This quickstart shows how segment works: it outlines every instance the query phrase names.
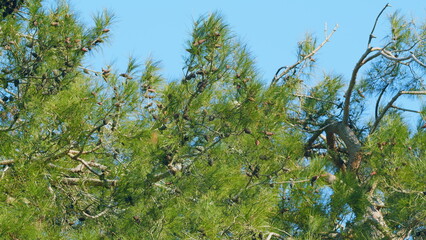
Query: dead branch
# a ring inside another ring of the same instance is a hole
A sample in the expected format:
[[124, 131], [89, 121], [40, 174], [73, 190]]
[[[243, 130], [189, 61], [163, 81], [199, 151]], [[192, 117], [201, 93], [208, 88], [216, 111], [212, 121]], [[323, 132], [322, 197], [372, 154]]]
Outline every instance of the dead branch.
[[420, 114], [422, 112], [414, 110], [410, 109], [408, 109], [400, 107], [393, 105], [390, 107], [392, 108], [403, 111], [409, 112], [416, 113]]
[[411, 53], [410, 57], [416, 62], [423, 67], [426, 67], [426, 64], [422, 62], [412, 53]]
[[6, 166], [14, 164], [16, 162], [13, 160], [2, 160], [4, 161], [0, 161], [0, 165], [6, 165]]
[[2, 170], [2, 176], [1, 174], [0, 180], [3, 179], [7, 171], [7, 170], [11, 167], [7, 166]]
[[108, 168], [107, 167], [97, 163], [91, 162], [90, 163], [85, 161], [85, 160], [79, 157], [76, 157], [79, 155], [73, 155], [73, 154], [69, 152], [68, 155], [69, 156], [73, 159], [80, 162], [81, 163], [91, 172], [98, 176], [102, 176], [104, 174], [100, 173], [99, 173], [92, 168], [91, 165], [99, 168], [103, 171], [104, 171]]
[[381, 11], [376, 18], [376, 19], [371, 32], [369, 36], [368, 44], [368, 48], [370, 48], [371, 42], [374, 37], [375, 39], [375, 36], [373, 35], [378, 22], [380, 18], [380, 17], [385, 10], [387, 8], [391, 6], [389, 3], [384, 6], [384, 7]]
[[60, 182], [63, 184], [70, 185], [76, 185], [83, 184], [93, 186], [116, 186], [118, 182], [118, 180], [103, 180], [91, 178], [62, 178]]
[[349, 119], [350, 101], [353, 90], [355, 86], [358, 73], [361, 67], [367, 63], [369, 61], [370, 61], [381, 54], [378, 54], [374, 55], [367, 58], [367, 56], [373, 51], [371, 47], [369, 47], [363, 54], [356, 64], [352, 72], [352, 74], [350, 82], [347, 90], [345, 94], [345, 100], [343, 108], [344, 112], [343, 117], [343, 123], [347, 124]]
[[279, 237], [280, 239], [281, 235], [278, 234], [273, 232], [269, 232], [269, 233], [266, 239], [264, 240], [269, 240], [274, 236]]
[[372, 48], [371, 46], [371, 42], [374, 37], [374, 32], [379, 19], [382, 14], [386, 8], [391, 6], [387, 3], [385, 6], [377, 16], [371, 32], [369, 36], [368, 45], [366, 50], [359, 60], [356, 64], [352, 73], [351, 79], [347, 90], [345, 94], [345, 100], [343, 110], [344, 110], [343, 121], [344, 124], [347, 124], [349, 119], [350, 101], [353, 90], [355, 86], [358, 73], [361, 67], [367, 63], [368, 62], [381, 55], [378, 53], [372, 56], [368, 57], [369, 54], [374, 51], [383, 50], [379, 48]]
[[54, 168], [61, 169], [61, 170], [75, 173], [79, 173], [83, 171], [84, 167], [84, 165], [80, 164], [74, 168], [66, 168], [50, 163], [49, 162], [48, 166]]
[[[332, 31], [320, 45], [310, 53], [305, 56], [294, 64], [288, 67], [283, 67], [279, 68], [275, 76], [274, 77], [271, 82], [271, 86], [274, 86], [278, 81], [280, 79], [287, 74], [301, 63], [309, 59], [319, 51], [329, 40], [337, 30], [337, 28], [340, 26], [336, 25], [334, 29]], [[286, 69], [278, 76], [277, 76], [280, 70], [283, 70], [281, 69]]]
[[381, 91], [376, 102], [375, 109], [375, 119], [379, 118], [378, 117], [378, 114], [380, 102], [386, 90], [389, 85], [389, 83], [387, 83], [383, 89]]
[[400, 96], [405, 94], [410, 95], [426, 95], [426, 91], [400, 91], [392, 98], [384, 108], [374, 123], [371, 131], [370, 134], [374, 132], [377, 129], [378, 125], [386, 113], [393, 105], [393, 104]]
[[94, 218], [98, 218], [102, 216], [107, 213], [107, 212], [111, 209], [107, 208], [106, 209], [102, 211], [102, 212], [98, 214], [93, 216], [94, 215], [90, 215], [88, 214], [84, 211], [82, 211], [83, 215], [84, 215], [89, 218], [96, 219]]
[[312, 180], [310, 179], [303, 179], [305, 180], [301, 180], [293, 181], [295, 180], [284, 181], [278, 182], [274, 182], [274, 184], [288, 184], [286, 183], [290, 184], [299, 183], [309, 182]]
[[412, 59], [413, 58], [411, 57], [415, 55], [412, 55], [404, 57], [398, 57], [394, 56], [391, 52], [383, 48], [380, 50], [380, 54], [387, 59], [397, 62], [401, 63], [402, 64], [407, 65], [407, 63], [402, 62], [405, 61]]

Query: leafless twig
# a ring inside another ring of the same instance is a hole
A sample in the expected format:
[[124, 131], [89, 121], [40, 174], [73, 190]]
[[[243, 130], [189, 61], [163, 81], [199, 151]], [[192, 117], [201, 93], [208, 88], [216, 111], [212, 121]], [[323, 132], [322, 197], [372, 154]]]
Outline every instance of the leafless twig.
[[391, 6], [388, 2], [381, 11], [376, 18], [374, 25], [371, 32], [369, 36], [368, 44], [368, 48], [370, 48], [371, 42], [374, 37], [375, 39], [375, 36], [373, 35], [377, 24], [380, 17], [385, 10], [387, 8]]
[[378, 125], [388, 110], [392, 107], [394, 102], [402, 95], [406, 94], [407, 95], [426, 95], [426, 91], [400, 91], [392, 98], [384, 108], [374, 123], [371, 131], [370, 134], [374, 132], [377, 128]]
[[[336, 25], [334, 29], [332, 31], [320, 45], [310, 53], [305, 56], [294, 64], [290, 66], [287, 67], [287, 66], [279, 68], [271, 82], [271, 86], [274, 86], [278, 81], [280, 79], [287, 74], [301, 63], [306, 60], [309, 59], [319, 51], [329, 40], [336, 31], [337, 31], [338, 25]], [[285, 69], [282, 73], [278, 75], [278, 73], [283, 69]]]
[[111, 209], [107, 208], [106, 209], [102, 211], [102, 212], [98, 214], [93, 216], [88, 214], [84, 211], [82, 211], [83, 215], [84, 215], [89, 218], [93, 218], [92, 219], [98, 218], [102, 216], [107, 213], [107, 212]]
[[416, 113], [420, 114], [422, 112], [418, 111], [409, 109], [398, 107], [394, 105], [392, 105], [391, 108], [392, 108], [403, 111], [409, 112]]

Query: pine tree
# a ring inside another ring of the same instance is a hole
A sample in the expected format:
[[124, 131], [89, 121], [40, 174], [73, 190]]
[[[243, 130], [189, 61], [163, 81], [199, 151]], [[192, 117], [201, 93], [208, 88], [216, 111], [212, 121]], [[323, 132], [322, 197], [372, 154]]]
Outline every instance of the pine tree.
[[[396, 106], [397, 99], [425, 95], [423, 77], [426, 59], [424, 25], [417, 25], [396, 13], [389, 16], [391, 30], [381, 47], [374, 46], [374, 27], [368, 39], [368, 46], [356, 65], [348, 82], [340, 75], [324, 74], [322, 81], [312, 84], [316, 53], [330, 40], [336, 28], [321, 43], [311, 34], [297, 45], [298, 55], [294, 64], [279, 69], [269, 84], [262, 81], [247, 46], [237, 40], [220, 14], [214, 13], [200, 17], [194, 24], [192, 35], [186, 44], [184, 74], [178, 82], [162, 78], [158, 62], [148, 59], [143, 65], [131, 57], [125, 71], [115, 70], [112, 65], [96, 70], [84, 66], [83, 58], [108, 38], [113, 16], [106, 11], [94, 18], [94, 26], [88, 28], [79, 23], [69, 6], [63, 3], [52, 9], [43, 7], [40, 0], [28, 0], [19, 5], [19, 11], [7, 11], [0, 23], [1, 64], [0, 83], [0, 208], [0, 237], [6, 239], [403, 239], [407, 237], [422, 237], [425, 233], [426, 205], [425, 178], [426, 162], [422, 157], [426, 150], [426, 136], [420, 120], [417, 127], [411, 127], [413, 120], [403, 118], [402, 111], [413, 111], [424, 117], [425, 110], [416, 111]], [[375, 103], [371, 119], [364, 118], [371, 102]], [[387, 6], [379, 14], [374, 26], [379, 22]]]

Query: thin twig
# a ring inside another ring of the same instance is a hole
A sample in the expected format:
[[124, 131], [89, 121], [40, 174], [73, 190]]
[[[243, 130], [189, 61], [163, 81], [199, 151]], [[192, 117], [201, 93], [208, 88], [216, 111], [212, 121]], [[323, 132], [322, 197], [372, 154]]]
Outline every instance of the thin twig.
[[306, 98], [313, 99], [318, 101], [322, 101], [323, 102], [332, 104], [337, 106], [340, 104], [330, 101], [315, 97], [307, 95], [299, 94], [292, 94], [293, 96], [301, 98]]
[[371, 134], [376, 130], [378, 125], [388, 110], [392, 107], [394, 102], [402, 95], [404, 94], [411, 95], [426, 95], [426, 91], [400, 91], [391, 99], [380, 114], [378, 118], [375, 121], [373, 125], [372, 129], [370, 133]]
[[310, 179], [306, 179], [304, 180], [300, 180], [294, 181], [294, 180], [278, 182], [274, 182], [274, 184], [279, 184], [294, 183], [300, 183], [309, 182], [312, 180]]
[[69, 150], [69, 154], [70, 153], [74, 155], [81, 154], [85, 154], [92, 153], [99, 149], [101, 147], [100, 143], [99, 145], [97, 145], [92, 149], [91, 150], [83, 151], [80, 153], [80, 151], [76, 150]]
[[426, 67], [426, 64], [422, 62], [421, 62], [412, 52], [410, 57], [420, 65], [423, 67]]
[[91, 218], [93, 219], [98, 218], [102, 216], [107, 213], [107, 212], [111, 209], [107, 208], [105, 210], [98, 214], [93, 216], [88, 214], [84, 211], [81, 212], [86, 216], [86, 217]]
[[377, 24], [380, 17], [385, 10], [387, 8], [391, 6], [388, 2], [381, 11], [376, 18], [374, 25], [371, 32], [369, 36], [368, 44], [368, 48], [370, 48], [371, 42], [374, 37], [375, 39], [375, 36], [373, 35]]
[[365, 60], [368, 55], [372, 52], [372, 48], [368, 48], [364, 53], [356, 64], [352, 73], [351, 79], [347, 90], [345, 94], [345, 100], [343, 108], [344, 112], [343, 119], [343, 124], [347, 124], [349, 119], [350, 101], [351, 96], [356, 83], [357, 76], [360, 69], [366, 62]]
[[375, 111], [375, 120], [377, 120], [378, 116], [379, 106], [381, 99], [386, 90], [389, 85], [389, 83], [387, 83], [383, 89], [381, 91], [376, 102]]
[[[278, 81], [280, 79], [287, 74], [293, 69], [301, 63], [306, 60], [310, 58], [318, 52], [329, 40], [336, 31], [337, 31], [338, 25], [336, 25], [334, 29], [332, 31], [320, 45], [310, 53], [298, 61], [294, 64], [288, 67], [287, 66], [279, 68], [276, 74], [272, 80], [271, 82], [271, 86], [275, 85]], [[285, 69], [284, 68], [286, 69], [278, 76], [277, 75], [281, 69]]]
[[409, 112], [416, 113], [420, 114], [422, 112], [418, 111], [409, 109], [398, 107], [394, 105], [392, 105], [391, 108], [392, 108], [403, 111]]

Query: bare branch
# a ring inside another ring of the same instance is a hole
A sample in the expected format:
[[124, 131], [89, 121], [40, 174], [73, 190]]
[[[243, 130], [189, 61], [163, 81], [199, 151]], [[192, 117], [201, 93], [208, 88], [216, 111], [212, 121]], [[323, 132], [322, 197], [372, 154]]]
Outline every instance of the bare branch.
[[[287, 74], [293, 69], [301, 63], [306, 60], [309, 59], [319, 51], [329, 40], [337, 30], [338, 26], [337, 24], [334, 29], [332, 31], [320, 45], [310, 53], [305, 56], [294, 64], [288, 67], [283, 67], [279, 68], [271, 82], [271, 86], [275, 85], [278, 81], [280, 79]], [[286, 69], [278, 76], [276, 75], [283, 69]]]
[[368, 48], [370, 48], [371, 42], [374, 37], [375, 39], [375, 36], [373, 35], [377, 24], [380, 17], [385, 10], [386, 8], [390, 7], [390, 5], [388, 2], [381, 11], [376, 18], [376, 19], [371, 32], [369, 36], [368, 44]]
[[61, 183], [68, 185], [73, 185], [84, 184], [94, 186], [116, 186], [118, 182], [118, 180], [103, 180], [91, 178], [63, 178], [62, 180], [61, 178]]
[[426, 95], [426, 91], [401, 91], [401, 94], [414, 95]]
[[376, 102], [375, 111], [375, 118], [377, 121], [378, 116], [379, 106], [381, 99], [386, 90], [389, 85], [389, 83], [386, 84], [386, 85], [381, 91]]
[[374, 123], [371, 131], [370, 134], [374, 132], [377, 128], [378, 125], [388, 110], [392, 107], [394, 103], [400, 96], [404, 94], [411, 95], [426, 95], [426, 91], [400, 91], [392, 98], [384, 108], [383, 110], [375, 121]]
[[345, 124], [347, 124], [349, 119], [350, 101], [353, 89], [355, 86], [358, 73], [361, 67], [368, 62], [381, 55], [382, 54], [378, 53], [374, 55], [367, 58], [367, 57], [371, 52], [376, 51], [381, 51], [384, 49], [382, 48], [372, 48], [371, 46], [371, 42], [374, 37], [373, 33], [374, 33], [376, 26], [381, 15], [387, 7], [391, 7], [389, 6], [391, 5], [387, 4], [385, 6], [377, 16], [371, 32], [369, 36], [368, 45], [366, 50], [359, 60], [356, 64], [352, 73], [351, 79], [347, 90], [345, 94], [345, 101], [343, 109], [344, 109], [343, 122]]
[[74, 158], [71, 158], [80, 162], [91, 172], [98, 176], [102, 176], [102, 174], [100, 174], [90, 167], [90, 166], [87, 162], [82, 159], [78, 157]]
[[92, 153], [99, 149], [102, 146], [99, 144], [95, 146], [92, 150], [84, 151], [81, 152], [77, 150], [69, 150], [69, 154], [70, 153], [74, 155], [81, 154], [85, 154]]
[[78, 173], [82, 172], [82, 171], [84, 167], [84, 165], [83, 164], [79, 164], [77, 167], [73, 168], [65, 168], [60, 166], [54, 165], [56, 164], [49, 163], [48, 166], [54, 168], [60, 169], [66, 171], [72, 172], [74, 173]]
[[2, 170], [2, 176], [1, 174], [0, 180], [3, 179], [7, 171], [7, 170], [11, 167], [7, 166]]
[[392, 105], [391, 108], [392, 108], [403, 111], [409, 112], [416, 113], [420, 114], [422, 112], [418, 111], [409, 109], [398, 107], [394, 105]]
[[426, 67], [426, 64], [422, 62], [421, 62], [412, 52], [410, 57], [420, 65], [423, 67]]
[[382, 49], [380, 52], [381, 55], [387, 59], [390, 60], [406, 65], [408, 65], [408, 63], [402, 61], [406, 61], [412, 59], [412, 56], [401, 57], [399, 58], [395, 56], [389, 51], [385, 49]]
[[73, 154], [69, 152], [68, 155], [69, 156], [73, 159], [78, 161], [82, 163], [88, 170], [98, 176], [102, 176], [103, 174], [96, 172], [93, 168], [92, 170], [91, 166], [96, 167], [102, 170], [103, 171], [104, 171], [108, 168], [106, 166], [93, 162], [87, 162], [83, 159], [79, 157], [76, 157], [79, 155], [73, 155]]
[[106, 209], [102, 211], [102, 212], [98, 214], [93, 216], [88, 214], [84, 211], [82, 211], [83, 215], [87, 216], [86, 217], [94, 219], [102, 216], [107, 213], [107, 212], [111, 209], [107, 208]]
[[273, 232], [269, 232], [269, 233], [266, 239], [264, 240], [269, 240], [273, 237], [272, 236], [280, 237], [282, 236], [278, 234]]
[[375, 50], [376, 49], [368, 48], [364, 53], [356, 64], [352, 73], [351, 79], [347, 90], [345, 94], [345, 100], [343, 108], [344, 112], [343, 119], [343, 123], [347, 124], [349, 119], [350, 101], [351, 96], [356, 83], [357, 76], [360, 69], [363, 65], [377, 57], [381, 55], [380, 54], [376, 54], [367, 58], [367, 57], [371, 52]]
[[381, 211], [379, 210], [372, 204], [372, 205], [367, 208], [367, 213], [369, 222], [379, 230], [380, 235], [384, 235], [386, 238], [391, 239], [395, 239], [394, 236], [391, 231], [387, 224]]
[[278, 182], [274, 182], [274, 184], [285, 184], [287, 183], [291, 184], [298, 183], [310, 182], [312, 180], [310, 179], [303, 179], [305, 180], [301, 180], [293, 181], [295, 180], [284, 181]]
[[2, 160], [4, 161], [0, 161], [0, 165], [7, 165], [5, 166], [10, 165], [11, 165], [15, 163], [15, 161], [13, 160]]

